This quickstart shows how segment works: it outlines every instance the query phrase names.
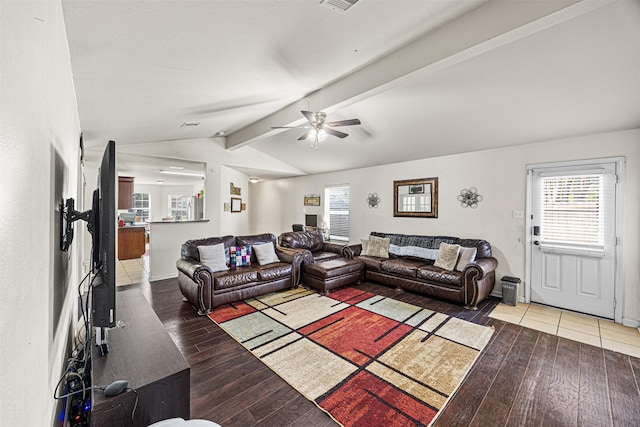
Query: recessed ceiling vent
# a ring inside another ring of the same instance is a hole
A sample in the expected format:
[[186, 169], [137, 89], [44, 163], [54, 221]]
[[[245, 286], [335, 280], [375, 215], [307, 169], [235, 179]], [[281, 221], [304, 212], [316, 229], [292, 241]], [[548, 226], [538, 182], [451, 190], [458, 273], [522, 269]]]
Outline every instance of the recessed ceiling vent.
[[179, 127], [195, 127], [199, 125], [201, 123], [195, 122], [185, 122]]
[[344, 13], [345, 12], [360, 0], [321, 0], [321, 5], [334, 11], [340, 12]]

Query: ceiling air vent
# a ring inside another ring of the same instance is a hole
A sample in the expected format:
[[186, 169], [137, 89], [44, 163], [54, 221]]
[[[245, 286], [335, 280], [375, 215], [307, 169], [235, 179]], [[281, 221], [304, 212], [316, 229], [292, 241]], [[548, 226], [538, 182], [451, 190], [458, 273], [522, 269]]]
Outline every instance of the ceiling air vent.
[[195, 127], [199, 125], [201, 123], [195, 122], [185, 122], [179, 127]]
[[320, 4], [325, 7], [335, 11], [341, 12], [345, 12], [360, 0], [322, 0]]

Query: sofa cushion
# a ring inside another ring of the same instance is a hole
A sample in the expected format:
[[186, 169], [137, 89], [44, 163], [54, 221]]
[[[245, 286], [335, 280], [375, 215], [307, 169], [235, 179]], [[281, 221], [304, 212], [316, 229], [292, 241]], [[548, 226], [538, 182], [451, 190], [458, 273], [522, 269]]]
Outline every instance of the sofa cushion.
[[321, 231], [312, 231], [310, 232], [306, 231], [304, 232], [286, 232], [281, 234], [279, 238], [280, 240], [280, 245], [284, 247], [296, 249], [306, 249], [312, 252], [314, 252], [322, 250], [324, 242], [323, 236]]
[[214, 245], [197, 246], [199, 252], [200, 258], [200, 262], [210, 268], [212, 272], [223, 271], [229, 268], [226, 263], [225, 250], [223, 242], [218, 244]]
[[442, 242], [452, 244], [457, 242], [458, 238], [449, 236], [435, 236], [409, 235], [389, 233], [371, 232], [371, 236], [385, 237], [390, 239], [390, 246], [389, 250], [390, 258], [399, 257], [432, 260], [436, 259], [439, 247]]
[[332, 252], [322, 251], [312, 252], [312, 254], [314, 262], [319, 262], [342, 257], [340, 256], [342, 255]]
[[[276, 243], [276, 239], [274, 234], [269, 233], [265, 233], [261, 234], [244, 236], [236, 236], [236, 244], [238, 245], [249, 246], [259, 244], [268, 243], [272, 243], [275, 249]], [[251, 258], [251, 263], [258, 263], [255, 253], [252, 253]]]
[[274, 244], [268, 243], [252, 245], [252, 249], [255, 253], [257, 260], [260, 265], [267, 265], [273, 263], [280, 262], [280, 261], [275, 252]]
[[408, 277], [416, 278], [418, 268], [426, 265], [426, 262], [417, 260], [405, 259], [390, 259], [382, 262], [381, 267], [382, 270], [395, 274]]
[[258, 281], [258, 270], [250, 266], [248, 267], [239, 267], [226, 272], [214, 273], [214, 289], [226, 289], [244, 285]]
[[426, 266], [418, 269], [417, 273], [417, 277], [432, 282], [453, 285], [462, 286], [462, 273], [454, 271], [450, 271], [436, 267], [432, 266]]
[[273, 263], [263, 266], [257, 267], [257, 276], [260, 281], [270, 281], [290, 277], [292, 273], [292, 265], [287, 263]]
[[438, 255], [434, 263], [434, 266], [442, 268], [446, 270], [453, 270], [457, 262], [460, 246], [448, 244], [443, 242], [441, 243], [439, 248]]
[[357, 259], [363, 261], [365, 264], [365, 268], [368, 270], [374, 270], [378, 271], [381, 270], [381, 266], [384, 261], [386, 261], [386, 259], [382, 258], [372, 257], [364, 255], [360, 255]]
[[251, 265], [251, 246], [247, 245], [245, 246], [232, 246], [230, 249], [230, 266], [231, 268]]
[[389, 258], [389, 252], [390, 238], [383, 238], [375, 236], [370, 236], [368, 240], [367, 249], [365, 255], [369, 256], [373, 256], [383, 258]]
[[475, 260], [477, 249], [476, 247], [469, 248], [465, 247], [460, 247], [460, 250], [458, 260], [456, 264], [455, 271], [463, 271], [466, 266]]
[[[230, 236], [214, 237], [207, 238], [201, 239], [197, 239], [189, 240], [184, 243], [181, 248], [181, 258], [186, 259], [192, 259], [200, 262], [200, 257], [199, 252], [197, 246], [205, 246], [218, 244], [223, 243], [226, 249], [228, 249], [235, 244], [235, 236]], [[227, 259], [227, 265], [229, 262]]]
[[492, 256], [491, 246], [487, 241], [478, 239], [457, 239], [453, 242], [448, 242], [458, 244], [462, 247], [476, 247], [477, 249], [476, 259], [488, 257]]

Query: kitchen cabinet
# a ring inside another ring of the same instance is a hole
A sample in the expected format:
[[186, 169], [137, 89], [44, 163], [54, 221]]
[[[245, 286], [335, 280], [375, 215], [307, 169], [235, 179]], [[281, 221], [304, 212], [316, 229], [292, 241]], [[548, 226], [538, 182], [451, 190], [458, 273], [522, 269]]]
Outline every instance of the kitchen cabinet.
[[134, 192], [134, 177], [118, 176], [118, 209], [125, 210], [123, 209], [129, 210], [132, 206], [132, 196]]

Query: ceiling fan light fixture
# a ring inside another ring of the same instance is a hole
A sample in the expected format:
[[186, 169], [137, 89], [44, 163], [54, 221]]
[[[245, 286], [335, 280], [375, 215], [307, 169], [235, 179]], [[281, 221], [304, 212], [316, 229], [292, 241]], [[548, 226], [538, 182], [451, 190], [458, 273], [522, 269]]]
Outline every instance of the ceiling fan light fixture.
[[323, 141], [327, 139], [328, 135], [328, 133], [322, 128], [317, 128], [319, 129], [313, 128], [315, 129], [311, 129], [307, 135], [307, 139], [309, 140], [318, 141]]

